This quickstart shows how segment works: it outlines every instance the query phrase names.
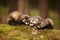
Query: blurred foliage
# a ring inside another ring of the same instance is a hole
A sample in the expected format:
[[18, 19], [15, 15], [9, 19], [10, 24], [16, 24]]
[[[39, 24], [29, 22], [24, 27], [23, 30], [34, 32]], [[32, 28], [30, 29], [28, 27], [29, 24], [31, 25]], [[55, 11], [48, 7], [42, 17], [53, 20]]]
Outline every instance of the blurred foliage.
[[3, 16], [8, 14], [9, 10], [9, 8], [7, 7], [0, 6], [0, 16]]
[[48, 2], [50, 3], [48, 5], [51, 10], [55, 10], [56, 8], [56, 0], [49, 0]]

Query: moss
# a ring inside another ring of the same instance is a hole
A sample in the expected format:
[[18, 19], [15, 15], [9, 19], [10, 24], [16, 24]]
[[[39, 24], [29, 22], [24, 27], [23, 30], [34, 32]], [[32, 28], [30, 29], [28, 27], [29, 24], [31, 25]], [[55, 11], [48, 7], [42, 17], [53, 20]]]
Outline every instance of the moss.
[[[3, 38], [4, 35], [4, 38], [3, 39], [8, 40], [12, 39], [10, 40], [33, 40], [35, 38], [37, 40], [60, 40], [60, 38], [57, 37], [60, 37], [59, 34], [60, 36], [60, 31], [55, 29], [43, 29], [45, 30], [41, 29], [41, 31], [39, 28], [39, 30], [32, 27], [24, 25], [12, 26], [5, 24], [0, 24], [0, 34]], [[38, 32], [36, 34], [32, 34], [32, 32]], [[2, 39], [1, 36], [0, 39]], [[34, 29], [35, 31], [32, 30]], [[56, 34], [57, 34], [57, 35], [56, 36]]]

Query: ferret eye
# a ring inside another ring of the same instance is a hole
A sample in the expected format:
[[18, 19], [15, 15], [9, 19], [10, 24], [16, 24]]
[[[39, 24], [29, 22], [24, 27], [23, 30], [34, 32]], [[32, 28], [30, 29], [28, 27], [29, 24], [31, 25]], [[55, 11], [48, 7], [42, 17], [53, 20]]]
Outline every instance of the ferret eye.
[[31, 22], [30, 24], [32, 24]]
[[25, 22], [27, 20], [24, 19], [21, 21]]
[[23, 20], [25, 19], [24, 17]]

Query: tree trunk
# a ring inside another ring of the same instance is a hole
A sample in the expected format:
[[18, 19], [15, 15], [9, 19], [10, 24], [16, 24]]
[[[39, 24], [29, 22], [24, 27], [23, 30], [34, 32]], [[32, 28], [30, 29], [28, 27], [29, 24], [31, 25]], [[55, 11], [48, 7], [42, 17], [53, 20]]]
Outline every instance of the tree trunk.
[[24, 14], [26, 14], [30, 15], [29, 10], [29, 0], [24, 0], [25, 4], [24, 9]]
[[28, 0], [18, 0], [18, 11], [24, 14], [28, 14], [29, 16], [29, 5]]
[[12, 11], [17, 11], [17, 0], [9, 0], [8, 7], [9, 5], [9, 13], [14, 12]]
[[24, 8], [24, 0], [18, 0], [18, 11], [22, 13], [24, 13], [24, 10], [23, 12]]
[[39, 6], [40, 16], [44, 17], [42, 18], [48, 17], [48, 0], [39, 0]]

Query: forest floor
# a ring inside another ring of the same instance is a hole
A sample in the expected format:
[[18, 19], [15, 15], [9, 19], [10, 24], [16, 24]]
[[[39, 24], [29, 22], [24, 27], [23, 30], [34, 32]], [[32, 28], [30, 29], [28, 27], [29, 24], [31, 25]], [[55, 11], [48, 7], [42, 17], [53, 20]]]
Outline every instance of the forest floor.
[[28, 26], [24, 25], [13, 26], [6, 24], [0, 24], [0, 40], [60, 40], [60, 30], [54, 29], [38, 29], [31, 27], [27, 25]]

